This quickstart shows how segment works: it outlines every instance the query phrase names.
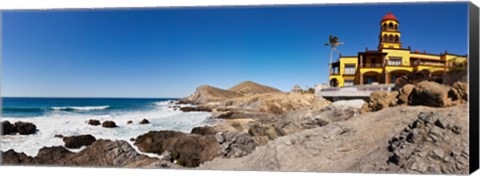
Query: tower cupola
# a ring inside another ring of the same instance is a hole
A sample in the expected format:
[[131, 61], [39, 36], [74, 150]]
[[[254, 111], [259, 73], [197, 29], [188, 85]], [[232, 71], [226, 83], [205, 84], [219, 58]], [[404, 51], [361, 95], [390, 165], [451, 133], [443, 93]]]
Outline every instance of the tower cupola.
[[399, 23], [396, 17], [390, 12], [388, 12], [382, 19], [380, 23], [381, 29], [381, 31], [379, 37], [379, 44], [378, 48], [380, 49], [387, 48], [393, 48], [397, 49], [401, 48], [401, 44], [400, 39], [401, 34], [399, 30], [398, 31]]

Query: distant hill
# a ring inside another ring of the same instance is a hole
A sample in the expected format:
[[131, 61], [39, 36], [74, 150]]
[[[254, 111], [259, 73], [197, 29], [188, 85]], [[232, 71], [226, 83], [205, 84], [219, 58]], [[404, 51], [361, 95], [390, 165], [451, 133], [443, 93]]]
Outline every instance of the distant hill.
[[251, 95], [267, 93], [280, 92], [282, 92], [280, 90], [267, 86], [263, 85], [250, 81], [245, 81], [227, 90], [234, 92], [245, 95]]
[[211, 102], [215, 102], [230, 98], [234, 98], [243, 96], [244, 95], [235, 92], [226, 90], [211, 86], [207, 85], [202, 85], [204, 86], [197, 87], [195, 93], [183, 99], [182, 101], [188, 103], [197, 104], [201, 104]]

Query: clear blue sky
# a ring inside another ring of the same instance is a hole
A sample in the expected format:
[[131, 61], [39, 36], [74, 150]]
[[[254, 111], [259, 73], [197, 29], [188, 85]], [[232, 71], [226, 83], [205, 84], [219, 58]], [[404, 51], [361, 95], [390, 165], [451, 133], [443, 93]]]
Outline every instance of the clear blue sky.
[[2, 75], [1, 90], [2, 96], [65, 97], [183, 97], [193, 93], [197, 86], [207, 84], [223, 88], [228, 88], [245, 80], [249, 80], [268, 85], [287, 91], [295, 84], [312, 87], [316, 84], [326, 82], [328, 75], [329, 48], [324, 46], [330, 34], [336, 35], [346, 44], [338, 49], [345, 55], [355, 55], [366, 48], [375, 49], [378, 44], [379, 24], [382, 17], [388, 12], [394, 13], [400, 21], [401, 40], [406, 48], [410, 44], [412, 48], [437, 54], [446, 50], [453, 54], [467, 54], [467, 2], [454, 3], [359, 5], [249, 7], [137, 9], [70, 10], [4, 11], [2, 15]]

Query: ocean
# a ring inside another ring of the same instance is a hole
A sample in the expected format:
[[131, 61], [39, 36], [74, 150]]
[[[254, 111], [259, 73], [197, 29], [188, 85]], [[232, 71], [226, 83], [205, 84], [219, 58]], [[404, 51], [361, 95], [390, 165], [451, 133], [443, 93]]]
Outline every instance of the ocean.
[[[17, 121], [31, 122], [35, 124], [38, 130], [36, 134], [30, 135], [4, 135], [0, 137], [0, 151], [6, 151], [13, 148], [16, 152], [23, 152], [30, 156], [36, 156], [40, 148], [47, 146], [58, 146], [64, 144], [61, 138], [53, 137], [58, 134], [65, 136], [88, 134], [92, 135], [99, 139], [124, 140], [131, 143], [130, 139], [138, 136], [153, 130], [174, 130], [189, 133], [193, 127], [211, 125], [216, 121], [209, 118], [209, 113], [205, 112], [184, 112], [170, 108], [169, 107], [175, 99], [163, 98], [25, 98], [3, 97], [2, 104], [1, 121], [9, 120], [12, 124]], [[102, 122], [106, 120], [112, 120], [117, 124], [118, 128], [104, 128], [100, 126], [92, 126], [85, 123], [90, 119], [96, 119]], [[144, 118], [148, 119], [151, 123], [143, 125], [138, 124]], [[126, 123], [130, 120], [134, 122], [131, 125]], [[84, 148], [71, 151], [78, 152]]]

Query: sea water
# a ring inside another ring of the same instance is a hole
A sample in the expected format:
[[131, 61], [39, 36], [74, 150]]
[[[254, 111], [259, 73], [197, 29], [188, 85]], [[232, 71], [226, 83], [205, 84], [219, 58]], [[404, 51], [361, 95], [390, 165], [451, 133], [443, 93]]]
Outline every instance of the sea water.
[[[15, 98], [12, 97], [8, 98], [2, 98], [2, 106], [1, 121], [9, 120], [12, 124], [17, 121], [32, 122], [37, 126], [37, 130], [36, 134], [28, 135], [6, 135], [0, 136], [0, 151], [6, 151], [13, 148], [16, 152], [23, 152], [30, 156], [37, 156], [38, 150], [46, 146], [61, 146], [64, 144], [61, 138], [53, 137], [56, 135], [70, 136], [75, 135], [90, 134], [94, 136], [98, 139], [123, 140], [127, 141], [132, 145], [131, 139], [150, 131], [167, 130], [174, 130], [189, 133], [191, 129], [198, 126], [210, 125], [216, 123], [209, 118], [209, 113], [203, 112], [183, 112], [172, 108], [174, 99], [161, 98], [157, 99], [135, 98]], [[86, 123], [90, 119], [95, 119], [100, 121], [111, 120], [115, 122], [119, 127], [115, 128], [104, 128], [100, 126], [93, 126]], [[151, 123], [143, 125], [138, 123], [145, 118]], [[134, 122], [131, 124], [126, 124], [130, 120]], [[83, 149], [71, 151], [77, 152]]]

